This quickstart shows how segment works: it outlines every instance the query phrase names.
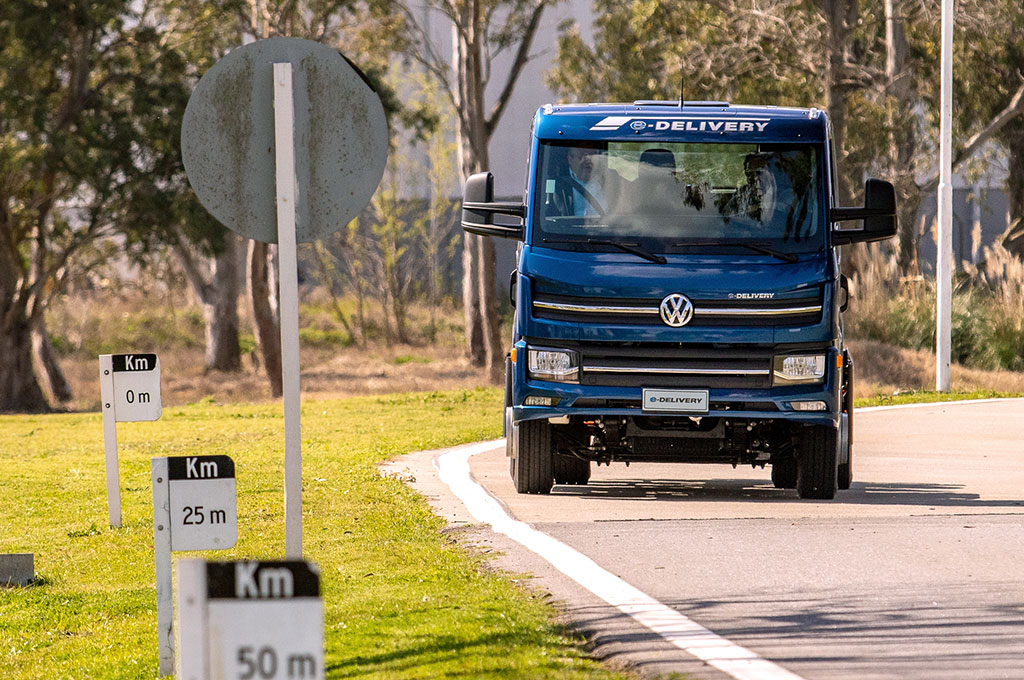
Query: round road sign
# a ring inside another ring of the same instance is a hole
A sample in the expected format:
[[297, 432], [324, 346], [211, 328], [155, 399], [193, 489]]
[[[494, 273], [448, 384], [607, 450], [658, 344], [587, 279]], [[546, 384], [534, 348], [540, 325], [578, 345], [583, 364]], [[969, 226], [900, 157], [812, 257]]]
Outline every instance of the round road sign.
[[274, 38], [258, 41], [234, 50], [215, 64], [201, 79], [188, 102], [182, 125], [182, 156], [191, 186], [206, 209], [227, 227], [247, 237], [270, 243], [277, 243], [273, 87], [273, 63], [291, 63], [293, 68], [296, 186], [296, 235], [298, 242], [309, 242], [343, 227], [367, 205], [383, 174], [387, 156], [388, 136], [383, 105], [362, 76], [337, 50], [316, 42], [294, 38]]

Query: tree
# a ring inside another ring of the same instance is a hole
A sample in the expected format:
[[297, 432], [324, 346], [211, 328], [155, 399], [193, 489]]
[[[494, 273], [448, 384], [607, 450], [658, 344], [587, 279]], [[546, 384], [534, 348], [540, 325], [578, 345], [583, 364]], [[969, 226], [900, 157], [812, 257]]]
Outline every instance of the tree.
[[8, 0], [0, 5], [0, 364], [0, 411], [44, 411], [49, 408], [32, 365], [32, 330], [39, 329], [48, 301], [72, 278], [96, 263], [80, 257], [92, 243], [119, 233], [129, 248], [143, 246], [170, 228], [171, 200], [166, 188], [181, 171], [175, 139], [188, 92], [185, 86], [185, 61], [174, 47], [163, 43], [150, 5], [121, 1], [54, 0], [43, 10], [33, 0]]
[[[176, 203], [177, 226], [167, 242], [179, 259], [187, 279], [203, 308], [205, 327], [205, 370], [236, 371], [241, 369], [238, 304], [245, 244], [234, 233], [226, 230], [201, 207], [184, 177], [176, 188], [179, 199]], [[231, 42], [231, 35], [237, 32], [237, 16], [243, 5], [239, 0], [224, 0], [214, 3], [203, 0], [159, 0], [165, 39], [181, 46], [190, 63], [189, 80], [193, 87], [203, 73], [237, 41]]]
[[[591, 99], [629, 99], [674, 92], [681, 72], [687, 85], [710, 98], [752, 99], [758, 103], [805, 105], [823, 99], [832, 120], [840, 171], [839, 192], [841, 204], [855, 205], [857, 189], [867, 174], [878, 174], [894, 181], [900, 196], [900, 266], [904, 275], [916, 270], [916, 218], [923, 194], [934, 188], [938, 175], [932, 160], [935, 136], [921, 111], [934, 110], [937, 99], [938, 32], [937, 13], [910, 1], [814, 0], [808, 3], [797, 0], [707, 0], [691, 3], [669, 3], [658, 0], [596, 0], [595, 47], [585, 45], [574, 28], [568, 25], [559, 42], [559, 67], [548, 79], [563, 94]], [[1005, 66], [1013, 59], [991, 43], [1019, 41], [1020, 30], [992, 32], [991, 26], [1015, 25], [1021, 8], [1010, 0], [996, 9], [979, 0], [961, 7], [957, 22], [989, 32], [989, 37], [973, 36], [960, 43], [978, 55], [979, 70], [961, 55], [956, 70], [974, 100], [990, 104], [979, 116], [958, 110], [964, 142], [954, 156], [955, 166], [965, 162], [992, 137], [1020, 115], [1024, 102], [1016, 96], [1017, 82]], [[847, 271], [858, 269], [866, 252], [855, 247], [843, 261]], [[994, 74], [986, 80], [976, 74], [982, 71]]]
[[[450, 58], [442, 52], [426, 21], [416, 14], [421, 9], [405, 1], [399, 4], [410, 38], [406, 53], [437, 79], [455, 114], [459, 164], [463, 182], [470, 174], [485, 170], [489, 165], [489, 142], [503, 114], [530, 52], [543, 12], [557, 0], [429, 0], [425, 3], [426, 13], [443, 16], [451, 24], [452, 46]], [[503, 372], [504, 358], [497, 312], [498, 301], [495, 294], [495, 250], [491, 239], [466, 233], [463, 240], [463, 303], [465, 311], [467, 350], [474, 364], [488, 367], [491, 380], [499, 381]], [[499, 94], [489, 106], [485, 93], [492, 77], [495, 58], [507, 51], [511, 52], [511, 63], [503, 78]]]
[[455, 245], [452, 229], [456, 226], [456, 202], [448, 195], [449, 188], [455, 183], [457, 170], [454, 162], [458, 146], [449, 140], [449, 131], [453, 126], [454, 115], [445, 103], [435, 81], [428, 76], [424, 76], [419, 83], [426, 105], [438, 114], [440, 124], [427, 132], [424, 138], [427, 154], [427, 163], [425, 187], [429, 202], [425, 218], [417, 222], [417, 230], [427, 263], [428, 277], [427, 295], [431, 321], [428, 336], [431, 343], [436, 339], [437, 327], [437, 313], [441, 303], [441, 292], [442, 280], [440, 258]]
[[[355, 0], [227, 0], [218, 4], [221, 26], [231, 26], [225, 33], [232, 36], [235, 43], [277, 36], [303, 37], [329, 44], [344, 45], [347, 56], [360, 62], [374, 84], [380, 84], [378, 73], [388, 61], [387, 37], [393, 33], [394, 20], [384, 4]], [[282, 392], [280, 331], [278, 308], [278, 291], [274, 262], [276, 246], [251, 240], [248, 245], [246, 272], [247, 290], [253, 313], [255, 336], [273, 397], [279, 397]], [[198, 0], [183, 0], [184, 13], [203, 14], [209, 12], [209, 4]], [[392, 114], [397, 107], [394, 97], [384, 91], [385, 110]]]
[[[1003, 237], [1004, 245], [1019, 258], [1024, 258], [1024, 116], [1024, 6], [1012, 0], [986, 2], [976, 1], [960, 7], [958, 17], [958, 37], [956, 49], [960, 70], [954, 81], [954, 96], [957, 114], [953, 120], [959, 137], [966, 138], [961, 158], [991, 141], [995, 141], [1006, 151], [1008, 163], [1006, 189], [1009, 202], [1009, 223]], [[989, 121], [979, 129], [977, 121]]]
[[239, 320], [237, 304], [241, 286], [242, 250], [241, 238], [233, 232], [217, 229], [212, 232], [220, 236], [217, 250], [210, 254], [198, 252], [198, 248], [183, 237], [174, 243], [174, 248], [181, 262], [186, 275], [203, 308], [205, 324], [205, 352], [204, 367], [206, 371], [239, 371], [241, 367], [241, 356], [239, 342]]

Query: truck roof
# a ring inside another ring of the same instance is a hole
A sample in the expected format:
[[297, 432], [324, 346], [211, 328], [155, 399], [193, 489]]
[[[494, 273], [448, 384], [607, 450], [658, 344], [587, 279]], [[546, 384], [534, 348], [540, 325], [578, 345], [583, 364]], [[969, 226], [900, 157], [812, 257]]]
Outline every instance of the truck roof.
[[827, 138], [828, 118], [824, 111], [814, 108], [797, 108], [766, 106], [734, 105], [724, 102], [687, 102], [683, 107], [677, 102], [638, 101], [633, 103], [612, 103], [545, 105], [538, 110], [534, 127], [535, 134], [539, 139], [556, 140], [612, 141], [643, 141], [652, 140], [745, 143], [772, 142], [822, 142]]

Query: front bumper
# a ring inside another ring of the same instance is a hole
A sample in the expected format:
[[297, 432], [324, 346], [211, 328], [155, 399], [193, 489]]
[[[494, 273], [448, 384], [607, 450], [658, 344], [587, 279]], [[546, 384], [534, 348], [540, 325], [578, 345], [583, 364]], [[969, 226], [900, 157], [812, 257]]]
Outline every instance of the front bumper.
[[[512, 419], [516, 422], [570, 416], [661, 416], [686, 415], [754, 420], [777, 420], [810, 425], [839, 425], [840, 411], [839, 391], [841, 371], [837, 366], [838, 349], [827, 350], [825, 378], [818, 383], [750, 388], [708, 387], [709, 408], [706, 413], [677, 413], [643, 410], [642, 405], [643, 386], [621, 386], [551, 382], [529, 379], [526, 368], [526, 341], [520, 341], [516, 346], [517, 361], [512, 364]], [[790, 404], [797, 401], [822, 401], [827, 406], [824, 411], [795, 411]], [[531, 396], [557, 398], [557, 406], [527, 406], [523, 403]], [[680, 389], [694, 389], [691, 384]], [[662, 384], [657, 388], [664, 389], [669, 386]]]

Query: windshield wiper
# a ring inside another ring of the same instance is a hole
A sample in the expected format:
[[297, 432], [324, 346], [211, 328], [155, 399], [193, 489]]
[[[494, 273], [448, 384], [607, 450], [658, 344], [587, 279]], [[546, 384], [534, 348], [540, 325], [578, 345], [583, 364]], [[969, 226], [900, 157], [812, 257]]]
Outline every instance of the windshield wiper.
[[621, 250], [638, 256], [642, 258], [658, 264], [666, 264], [668, 260], [664, 257], [650, 252], [638, 247], [638, 244], [628, 243], [605, 239], [595, 239], [591, 238], [583, 239], [558, 239], [544, 238], [543, 243], [578, 244], [598, 245], [615, 247]]
[[739, 247], [748, 249], [758, 253], [768, 255], [792, 263], [798, 262], [798, 258], [795, 254], [783, 252], [761, 244], [741, 242], [726, 242], [704, 243], [682, 242], [672, 244], [671, 247]]

